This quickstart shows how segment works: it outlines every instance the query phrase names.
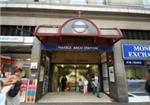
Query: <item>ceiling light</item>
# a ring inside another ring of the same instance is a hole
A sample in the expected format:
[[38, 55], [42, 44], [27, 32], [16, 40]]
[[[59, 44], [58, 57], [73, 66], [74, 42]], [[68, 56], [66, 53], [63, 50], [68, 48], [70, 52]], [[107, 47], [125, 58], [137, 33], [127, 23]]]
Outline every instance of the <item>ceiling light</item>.
[[61, 67], [64, 68], [64, 65], [62, 63]]
[[89, 68], [91, 66], [88, 64], [87, 63], [86, 68]]
[[29, 61], [32, 59], [28, 58], [29, 59], [25, 59]]

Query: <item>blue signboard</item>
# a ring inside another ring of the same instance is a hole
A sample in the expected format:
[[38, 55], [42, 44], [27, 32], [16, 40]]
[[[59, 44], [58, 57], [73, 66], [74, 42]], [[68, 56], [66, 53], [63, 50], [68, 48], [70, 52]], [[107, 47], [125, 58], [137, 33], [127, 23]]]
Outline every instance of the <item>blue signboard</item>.
[[42, 45], [42, 50], [52, 51], [55, 50], [61, 50], [66, 51], [64, 50], [71, 51], [75, 50], [78, 51], [112, 51], [112, 47], [110, 46], [62, 46], [48, 45]]
[[123, 58], [126, 59], [145, 59], [150, 60], [150, 45], [144, 45], [130, 44], [123, 44], [122, 47]]
[[140, 66], [144, 65], [144, 61], [140, 60], [124, 60], [124, 64], [127, 65], [140, 65], [138, 66], [142, 65]]

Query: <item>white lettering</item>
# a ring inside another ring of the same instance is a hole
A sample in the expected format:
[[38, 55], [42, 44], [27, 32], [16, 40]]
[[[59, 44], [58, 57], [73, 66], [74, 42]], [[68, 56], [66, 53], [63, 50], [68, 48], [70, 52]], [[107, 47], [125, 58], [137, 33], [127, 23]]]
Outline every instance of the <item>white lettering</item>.
[[128, 52], [129, 57], [132, 57], [132, 53], [134, 52]]
[[128, 56], [131, 57], [142, 57], [143, 58], [150, 57], [150, 53], [144, 52], [128, 52]]
[[134, 46], [134, 50], [137, 51], [150, 51], [150, 46]]

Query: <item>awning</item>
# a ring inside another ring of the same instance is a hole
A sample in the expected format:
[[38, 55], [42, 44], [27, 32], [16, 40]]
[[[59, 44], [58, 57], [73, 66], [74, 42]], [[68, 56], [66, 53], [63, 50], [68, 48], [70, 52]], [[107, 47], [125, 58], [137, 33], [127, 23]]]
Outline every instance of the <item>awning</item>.
[[58, 45], [76, 45], [74, 46], [83, 45], [90, 45], [94, 46], [105, 45], [111, 45], [116, 41], [122, 38], [123, 38], [122, 32], [117, 28], [98, 28], [93, 22], [88, 19], [82, 18], [72, 18], [64, 23], [63, 25], [59, 26], [48, 26], [40, 25], [36, 27], [34, 34], [43, 44]]

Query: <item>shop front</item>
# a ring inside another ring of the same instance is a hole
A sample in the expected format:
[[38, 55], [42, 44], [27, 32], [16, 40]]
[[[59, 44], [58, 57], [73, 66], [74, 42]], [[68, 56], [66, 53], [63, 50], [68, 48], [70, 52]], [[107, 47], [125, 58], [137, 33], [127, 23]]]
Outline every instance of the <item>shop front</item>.
[[[31, 60], [31, 65], [30, 67], [31, 71], [31, 75], [30, 75], [32, 83], [31, 83], [35, 88], [35, 94], [33, 95], [30, 94], [31, 90], [27, 92], [26, 102], [33, 103], [49, 92], [62, 92], [60, 81], [61, 81], [63, 75], [65, 75], [67, 79], [67, 85], [64, 91], [71, 92], [78, 92], [78, 84], [79, 80], [86, 80], [90, 81], [93, 76], [97, 76], [100, 81], [101, 92], [103, 92], [113, 98], [119, 101], [127, 101], [127, 95], [124, 96], [119, 99], [119, 92], [120, 92], [123, 91], [122, 94], [126, 93], [126, 85], [124, 75], [118, 78], [116, 73], [120, 73], [120, 71], [116, 71], [115, 65], [114, 50], [114, 45], [118, 40], [122, 38], [122, 34], [120, 30], [116, 28], [110, 29], [98, 28], [94, 23], [87, 19], [83, 18], [74, 18], [67, 21], [61, 26], [38, 26], [35, 30], [35, 37], [33, 45]], [[119, 89], [120, 84], [117, 84], [120, 78], [124, 79], [122, 82], [125, 87], [121, 86], [122, 90], [120, 91]], [[91, 88], [89, 84], [88, 92], [91, 92]]]
[[122, 44], [122, 50], [123, 56], [125, 67], [127, 81], [128, 87], [128, 92], [132, 97], [132, 95], [134, 96], [135, 95], [140, 96], [144, 96], [148, 95], [145, 90], [145, 78], [147, 73], [149, 69], [150, 59], [150, 44], [145, 41], [142, 43], [134, 43], [126, 44]]
[[28, 82], [30, 69], [31, 52], [32, 47], [33, 37], [28, 37], [12, 36], [0, 36], [0, 80], [5, 80], [7, 76], [12, 75], [13, 75], [16, 69], [17, 68], [21, 68], [23, 70], [22, 73], [21, 77], [22, 75], [23, 88], [20, 100], [20, 102], [25, 102], [25, 99]]

